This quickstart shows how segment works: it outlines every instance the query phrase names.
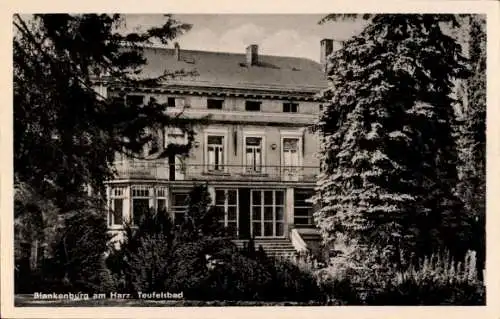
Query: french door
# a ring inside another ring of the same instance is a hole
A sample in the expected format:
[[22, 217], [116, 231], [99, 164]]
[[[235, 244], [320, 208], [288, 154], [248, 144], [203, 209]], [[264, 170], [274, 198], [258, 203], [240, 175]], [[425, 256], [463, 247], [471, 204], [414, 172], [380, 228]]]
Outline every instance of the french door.
[[293, 181], [297, 181], [299, 179], [301, 162], [300, 142], [299, 138], [283, 138], [282, 143], [282, 174], [283, 180]]
[[247, 173], [262, 173], [262, 137], [246, 137], [245, 142], [245, 150], [246, 156], [245, 154], [246, 169]]
[[229, 232], [231, 235], [238, 236], [238, 189], [215, 189], [215, 205], [224, 213], [219, 221]]
[[252, 190], [250, 202], [251, 204], [251, 232], [253, 237], [284, 237], [284, 221], [285, 207], [284, 202], [285, 192], [282, 190]]

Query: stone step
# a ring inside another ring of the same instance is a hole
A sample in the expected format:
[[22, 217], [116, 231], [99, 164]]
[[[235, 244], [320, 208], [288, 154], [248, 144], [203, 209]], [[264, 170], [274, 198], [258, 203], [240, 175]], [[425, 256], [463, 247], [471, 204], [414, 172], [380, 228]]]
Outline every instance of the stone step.
[[[278, 258], [292, 256], [297, 252], [289, 239], [284, 239], [280, 238], [278, 239], [257, 239], [253, 241], [257, 250], [261, 246], [268, 256]], [[244, 247], [248, 240], [234, 240], [234, 243], [240, 248]]]

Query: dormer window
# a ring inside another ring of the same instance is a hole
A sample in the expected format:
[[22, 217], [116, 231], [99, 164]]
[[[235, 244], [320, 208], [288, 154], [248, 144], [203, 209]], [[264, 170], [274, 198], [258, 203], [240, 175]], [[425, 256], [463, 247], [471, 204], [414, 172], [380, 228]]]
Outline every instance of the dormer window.
[[245, 106], [245, 110], [248, 111], [261, 111], [261, 102], [259, 101], [246, 101]]
[[297, 113], [298, 111], [298, 103], [286, 102], [284, 102], [283, 105], [283, 112], [290, 113]]
[[223, 104], [224, 100], [222, 99], [213, 99], [209, 98], [208, 100], [207, 98], [207, 109], [221, 109], [223, 108]]

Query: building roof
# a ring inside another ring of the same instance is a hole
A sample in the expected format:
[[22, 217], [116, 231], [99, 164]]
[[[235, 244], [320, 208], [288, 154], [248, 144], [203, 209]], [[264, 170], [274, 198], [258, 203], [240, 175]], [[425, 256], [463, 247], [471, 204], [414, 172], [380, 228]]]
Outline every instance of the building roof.
[[304, 58], [262, 55], [258, 55], [258, 64], [249, 66], [246, 62], [246, 54], [241, 54], [203, 51], [187, 50], [180, 49], [179, 60], [176, 56], [175, 49], [161, 48], [144, 48], [144, 56], [147, 60], [141, 75], [147, 77], [157, 77], [162, 75], [166, 72], [172, 72], [182, 70], [189, 72], [194, 71], [196, 75], [183, 76], [170, 81], [171, 84], [204, 87], [218, 87], [242, 89], [287, 91], [292, 92], [316, 92], [327, 87], [327, 81], [320, 64], [309, 59]]

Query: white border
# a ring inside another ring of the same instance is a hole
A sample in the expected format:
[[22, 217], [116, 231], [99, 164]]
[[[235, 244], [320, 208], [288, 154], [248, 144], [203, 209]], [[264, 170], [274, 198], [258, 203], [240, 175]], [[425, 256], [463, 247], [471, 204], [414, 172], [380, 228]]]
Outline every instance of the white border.
[[[297, 1], [276, 0], [272, 1], [260, 0], [236, 2], [232, 0], [215, 0], [204, 2], [194, 0], [137, 2], [133, 0], [111, 1], [90, 1], [72, 2], [59, 0], [47, 2], [16, 0], [2, 3], [0, 13], [4, 17], [0, 21], [4, 24], [0, 32], [4, 45], [1, 53], [3, 84], [0, 88], [4, 103], [1, 112], [0, 138], [2, 150], [1, 201], [1, 244], [2, 248], [1, 269], [2, 287], [1, 316], [8, 318], [127, 318], [137, 317], [160, 318], [168, 317], [189, 318], [195, 317], [206, 318], [258, 318], [262, 317], [279, 318], [302, 317], [307, 318], [332, 317], [386, 318], [391, 317], [420, 318], [424, 317], [481, 318], [499, 318], [500, 282], [499, 278], [500, 250], [495, 244], [500, 242], [500, 232], [497, 231], [500, 221], [497, 213], [500, 207], [497, 193], [500, 188], [498, 162], [500, 129], [498, 108], [500, 84], [497, 77], [499, 69], [499, 3], [495, 1], [373, 1], [319, 0]], [[12, 198], [13, 194], [12, 153], [12, 28], [11, 24], [12, 14], [16, 12], [97, 12], [111, 12], [143, 13], [152, 12], [195, 13], [323, 13], [331, 12], [342, 13], [364, 12], [381, 13], [488, 13], [487, 37], [488, 41], [487, 78], [488, 109], [487, 128], [488, 132], [487, 147], [487, 257], [487, 307], [290, 307], [186, 308], [65, 308], [13, 308], [13, 233]]]

